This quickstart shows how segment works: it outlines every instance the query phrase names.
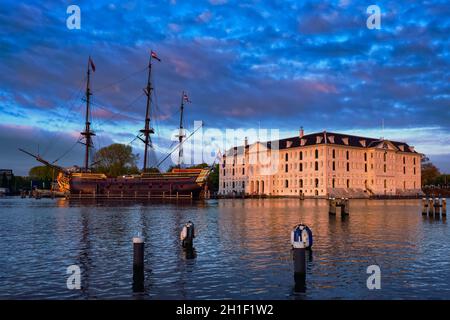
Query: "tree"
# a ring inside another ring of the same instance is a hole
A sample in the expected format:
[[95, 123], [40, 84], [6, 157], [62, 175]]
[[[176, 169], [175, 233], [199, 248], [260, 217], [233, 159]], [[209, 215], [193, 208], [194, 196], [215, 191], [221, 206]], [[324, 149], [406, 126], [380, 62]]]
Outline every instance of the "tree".
[[30, 178], [37, 180], [47, 181], [51, 181], [53, 177], [53, 173], [54, 173], [52, 168], [45, 166], [34, 166], [36, 167], [32, 167], [29, 171], [29, 174]]
[[219, 188], [219, 164], [215, 164], [215, 165], [212, 172], [210, 174], [208, 178], [208, 187], [211, 192], [217, 192]]
[[8, 181], [6, 173], [4, 172], [2, 176], [1, 182], [0, 186], [3, 188], [7, 188], [8, 186]]
[[122, 144], [115, 143], [101, 149], [96, 152], [94, 156], [94, 171], [99, 173], [103, 173], [109, 176], [117, 176], [127, 174], [134, 174], [139, 172], [137, 166], [138, 154], [133, 154], [131, 146]]
[[428, 157], [424, 156], [421, 160], [421, 168], [422, 186], [435, 184], [435, 183], [437, 179], [440, 175], [439, 169], [432, 163]]

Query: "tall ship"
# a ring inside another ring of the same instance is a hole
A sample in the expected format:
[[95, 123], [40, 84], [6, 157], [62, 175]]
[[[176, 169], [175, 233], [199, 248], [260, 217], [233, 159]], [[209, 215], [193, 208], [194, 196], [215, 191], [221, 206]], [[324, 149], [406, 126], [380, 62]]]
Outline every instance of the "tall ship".
[[58, 191], [65, 193], [68, 198], [81, 198], [114, 199], [118, 198], [139, 199], [168, 198], [183, 198], [198, 199], [207, 194], [207, 181], [211, 168], [188, 169], [180, 167], [183, 154], [183, 143], [186, 138], [183, 126], [183, 115], [185, 102], [189, 101], [186, 93], [182, 91], [180, 109], [179, 144], [174, 151], [178, 149], [178, 165], [169, 172], [150, 172], [148, 152], [152, 145], [151, 135], [156, 132], [151, 126], [151, 116], [152, 93], [153, 89], [151, 80], [152, 66], [154, 60], [160, 60], [154, 51], [151, 51], [148, 66], [148, 78], [144, 92], [146, 96], [146, 106], [144, 127], [137, 137], [144, 145], [144, 152], [143, 167], [140, 174], [116, 176], [108, 176], [103, 173], [94, 173], [89, 162], [91, 150], [93, 146], [92, 137], [96, 135], [91, 128], [90, 116], [91, 108], [91, 92], [90, 85], [91, 71], [95, 71], [95, 65], [89, 56], [87, 71], [87, 78], [85, 94], [86, 107], [85, 118], [85, 126], [81, 134], [84, 147], [84, 167], [74, 171], [60, 166], [43, 159], [39, 154], [35, 155], [22, 149], [19, 150], [33, 157], [38, 161], [49, 167], [53, 168], [58, 174], [56, 179]]

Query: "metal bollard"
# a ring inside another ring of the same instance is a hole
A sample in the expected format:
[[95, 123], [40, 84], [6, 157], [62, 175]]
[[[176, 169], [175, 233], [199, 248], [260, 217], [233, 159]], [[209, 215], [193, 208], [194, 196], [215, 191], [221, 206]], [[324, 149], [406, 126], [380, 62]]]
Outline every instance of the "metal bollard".
[[434, 200], [434, 205], [433, 203], [434, 210], [434, 214], [438, 216], [440, 215], [440, 199], [436, 197]]
[[446, 198], [442, 198], [442, 216], [446, 216]]
[[293, 254], [294, 266], [294, 279], [297, 287], [304, 288], [305, 281], [306, 277], [306, 250], [311, 248], [313, 243], [312, 232], [308, 226], [302, 224], [298, 224], [291, 232], [291, 241]]
[[144, 238], [139, 235], [133, 238], [133, 292], [140, 292], [144, 291]]
[[190, 221], [188, 221], [183, 227], [181, 232], [180, 235], [180, 239], [182, 242], [182, 246], [185, 248], [192, 248], [193, 246], [193, 240], [195, 237], [195, 233], [194, 224]]

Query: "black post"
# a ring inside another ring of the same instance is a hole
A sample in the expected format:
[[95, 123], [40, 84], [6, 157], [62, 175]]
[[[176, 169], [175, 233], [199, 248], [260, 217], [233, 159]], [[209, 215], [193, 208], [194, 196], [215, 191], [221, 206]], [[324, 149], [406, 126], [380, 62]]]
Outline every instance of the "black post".
[[195, 238], [195, 234], [194, 225], [191, 221], [188, 221], [183, 227], [182, 232], [181, 230], [180, 238], [182, 241], [182, 246], [185, 248], [192, 248], [193, 246], [193, 239]]
[[133, 238], [133, 292], [144, 292], [144, 240], [142, 236], [138, 236]]

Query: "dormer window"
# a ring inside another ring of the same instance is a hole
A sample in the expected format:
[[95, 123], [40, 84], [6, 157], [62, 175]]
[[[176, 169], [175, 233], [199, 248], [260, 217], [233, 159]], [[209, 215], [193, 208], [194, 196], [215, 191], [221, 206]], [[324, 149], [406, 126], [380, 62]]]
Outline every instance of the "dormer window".
[[304, 146], [306, 143], [307, 142], [306, 139], [301, 139], [300, 144], [301, 142], [301, 146]]
[[411, 146], [409, 148], [411, 152], [415, 152], [414, 148], [415, 147]]
[[366, 147], [366, 140], [361, 140], [358, 142], [362, 145], [360, 146]]
[[404, 145], [399, 145], [399, 149], [402, 151], [406, 150], [404, 149]]
[[335, 138], [334, 136], [328, 136], [328, 139], [330, 143], [335, 143], [334, 137]]
[[286, 148], [290, 148], [292, 145], [292, 141], [287, 141], [286, 144]]
[[347, 136], [346, 138], [342, 138], [343, 143], [346, 145], [350, 144], [349, 143], [349, 140]]
[[323, 138], [322, 136], [316, 136], [316, 144], [320, 144], [322, 142]]

